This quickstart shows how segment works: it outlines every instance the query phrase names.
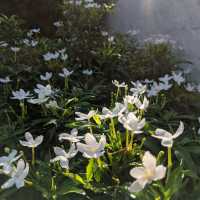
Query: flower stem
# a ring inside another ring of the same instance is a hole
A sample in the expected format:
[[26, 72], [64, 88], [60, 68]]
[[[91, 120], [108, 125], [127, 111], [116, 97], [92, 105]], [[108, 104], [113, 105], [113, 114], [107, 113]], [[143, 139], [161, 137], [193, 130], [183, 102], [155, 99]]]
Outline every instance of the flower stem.
[[172, 148], [170, 147], [168, 147], [168, 168], [171, 168], [172, 166]]
[[21, 111], [21, 115], [23, 121], [25, 118], [25, 106], [23, 101], [21, 101], [20, 103]]
[[129, 95], [128, 94], [128, 86], [126, 86], [125, 89], [125, 96]]
[[131, 137], [129, 146], [131, 147], [131, 150], [133, 145], [134, 132], [131, 132]]
[[65, 96], [66, 95], [68, 88], [68, 79], [66, 77], [65, 79], [64, 92]]
[[129, 132], [127, 128], [126, 130], [126, 149], [128, 149], [129, 141]]
[[113, 118], [111, 118], [111, 122], [112, 130], [113, 138], [116, 138], [116, 133], [115, 126]]
[[115, 98], [115, 102], [117, 102], [119, 94], [120, 89], [119, 88], [118, 86], [117, 88], [116, 97]]
[[36, 165], [35, 164], [35, 149], [36, 148], [32, 147], [32, 166]]

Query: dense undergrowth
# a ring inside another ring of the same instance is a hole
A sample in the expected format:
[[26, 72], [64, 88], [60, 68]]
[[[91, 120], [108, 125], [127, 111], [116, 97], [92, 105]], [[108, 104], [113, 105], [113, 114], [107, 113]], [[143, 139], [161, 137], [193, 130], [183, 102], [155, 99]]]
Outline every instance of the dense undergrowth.
[[200, 153], [199, 130], [200, 125], [198, 121], [199, 111], [200, 88], [198, 84], [187, 82], [188, 69], [182, 70], [182, 65], [187, 63], [178, 49], [171, 41], [158, 39], [149, 39], [144, 42], [138, 40], [129, 33], [124, 35], [107, 31], [105, 24], [105, 16], [112, 10], [113, 2], [104, 2], [100, 4], [90, 1], [81, 4], [77, 1], [71, 3], [67, 1], [60, 8], [63, 14], [58, 21], [51, 25], [56, 30], [52, 37], [45, 37], [37, 26], [30, 30], [26, 30], [23, 21], [15, 16], [7, 17], [2, 15], [0, 19], [0, 89], [1, 93], [0, 102], [0, 137], [1, 151], [0, 164], [2, 173], [0, 199], [26, 198], [26, 194], [39, 194], [35, 199], [106, 199], [171, 200], [187, 199], [198, 200], [199, 196]]

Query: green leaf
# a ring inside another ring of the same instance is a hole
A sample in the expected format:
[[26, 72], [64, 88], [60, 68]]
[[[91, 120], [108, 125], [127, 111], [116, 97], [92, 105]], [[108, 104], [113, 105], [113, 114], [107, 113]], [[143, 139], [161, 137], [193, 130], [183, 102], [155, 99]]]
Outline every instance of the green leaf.
[[88, 164], [86, 168], [86, 177], [88, 182], [92, 180], [93, 176], [94, 166], [95, 162], [94, 164], [94, 159], [90, 159]]
[[101, 124], [100, 116], [98, 115], [94, 115], [93, 118], [96, 123], [96, 124], [100, 126]]
[[85, 182], [82, 177], [76, 174], [74, 177], [74, 180], [84, 185], [85, 185]]
[[84, 190], [79, 188], [72, 180], [68, 180], [64, 182], [63, 182], [59, 188], [58, 194], [60, 195], [64, 195], [72, 193], [75, 193], [83, 195], [85, 194], [85, 191]]

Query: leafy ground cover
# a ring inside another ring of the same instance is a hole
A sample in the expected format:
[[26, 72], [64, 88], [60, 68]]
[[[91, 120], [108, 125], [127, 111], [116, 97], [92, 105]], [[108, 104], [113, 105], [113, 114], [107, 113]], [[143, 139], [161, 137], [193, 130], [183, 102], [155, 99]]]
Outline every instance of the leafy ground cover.
[[113, 2], [73, 1], [66, 1], [60, 8], [62, 14], [59, 20], [52, 24], [56, 32], [51, 37], [43, 36], [38, 26], [30, 30], [26, 29], [22, 20], [15, 16], [9, 17], [2, 15], [0, 19], [0, 89], [1, 93], [0, 102], [0, 133], [1, 155], [0, 159], [1, 173], [1, 184], [0, 199], [25, 199], [28, 195], [34, 199], [126, 199], [151, 200], [189, 199], [198, 200], [200, 183], [199, 178], [199, 138], [199, 96], [200, 88], [199, 84], [188, 82], [189, 69], [181, 69], [182, 65], [187, 63], [176, 45], [171, 41], [165, 38], [149, 38], [141, 43], [132, 31], [124, 35], [107, 31], [104, 19], [107, 14], [113, 10]]

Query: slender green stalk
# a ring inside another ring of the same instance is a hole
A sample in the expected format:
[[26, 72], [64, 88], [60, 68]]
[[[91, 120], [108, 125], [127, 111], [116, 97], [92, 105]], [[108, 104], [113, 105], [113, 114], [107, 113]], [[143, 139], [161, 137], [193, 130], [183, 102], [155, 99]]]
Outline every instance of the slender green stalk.
[[172, 148], [170, 147], [168, 147], [168, 168], [171, 168], [172, 166]]
[[118, 86], [117, 89], [115, 100], [117, 102], [120, 90]]
[[113, 118], [111, 118], [111, 123], [112, 131], [111, 131], [114, 139], [115, 137], [116, 139], [116, 133], [115, 126]]
[[129, 143], [129, 132], [127, 128], [126, 130], [126, 149], [128, 149]]
[[68, 87], [68, 78], [65, 78], [65, 82], [64, 85], [65, 83], [64, 88], [64, 95], [68, 94], [67, 93]]
[[131, 148], [132, 149], [133, 144], [134, 132], [131, 132], [131, 137], [129, 145]]
[[25, 106], [24, 101], [20, 101], [21, 113], [22, 120], [26, 119], [25, 118], [25, 114], [26, 114], [25, 110]]
[[125, 96], [129, 95], [128, 94], [128, 86], [126, 86], [125, 89]]
[[35, 164], [35, 149], [36, 148], [32, 147], [32, 166], [36, 165]]

